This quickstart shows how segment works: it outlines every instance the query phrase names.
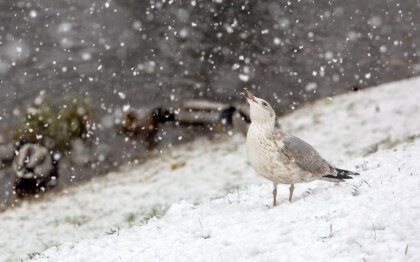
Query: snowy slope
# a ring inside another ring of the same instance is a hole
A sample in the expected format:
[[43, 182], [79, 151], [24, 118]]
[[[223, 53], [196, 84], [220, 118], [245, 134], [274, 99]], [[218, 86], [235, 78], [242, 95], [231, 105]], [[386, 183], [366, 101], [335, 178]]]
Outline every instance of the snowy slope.
[[[419, 200], [420, 172], [419, 153], [420, 140], [414, 144], [397, 146], [396, 150], [384, 150], [367, 158], [366, 170], [363, 174], [363, 180], [355, 180], [350, 183], [337, 185], [325, 183], [315, 183], [299, 186], [293, 204], [287, 201], [287, 191], [284, 186], [280, 198], [280, 206], [274, 209], [267, 206], [271, 201], [271, 185], [251, 186], [247, 189], [232, 193], [221, 199], [206, 201], [201, 204], [195, 205], [185, 201], [172, 206], [165, 216], [159, 220], [155, 220], [144, 226], [137, 226], [114, 235], [98, 239], [85, 240], [77, 244], [67, 243], [60, 247], [47, 250], [37, 261], [327, 261], [330, 257], [337, 261], [420, 261], [420, 217]], [[358, 163], [364, 160], [360, 158], [352, 163]]]
[[[181, 146], [128, 171], [114, 173], [81, 186], [71, 188], [58, 196], [49, 193], [44, 201], [24, 205], [0, 214], [0, 261], [13, 261], [33, 255], [50, 247], [39, 259], [43, 261], [115, 261], [121, 257], [123, 261], [160, 259], [169, 260], [183, 258], [187, 260], [277, 260], [291, 256], [297, 261], [309, 258], [319, 261], [336, 254], [342, 261], [384, 258], [416, 259], [415, 254], [420, 254], [419, 209], [417, 188], [420, 184], [418, 157], [420, 152], [417, 137], [420, 132], [420, 123], [417, 119], [420, 112], [420, 78], [414, 78], [355, 93], [343, 95], [319, 101], [280, 119], [283, 128], [313, 144], [325, 158], [340, 167], [356, 170], [363, 174], [360, 178], [338, 185], [322, 182], [297, 185], [293, 203], [287, 203], [287, 185], [280, 186], [278, 197], [281, 206], [270, 210], [267, 205], [271, 205], [271, 183], [257, 176], [247, 163], [243, 137], [220, 141], [198, 140], [194, 144]], [[167, 207], [171, 207], [161, 219], [145, 223], [156, 214], [164, 214]], [[185, 162], [185, 166], [172, 170], [171, 164]]]
[[[198, 140], [196, 145], [183, 145], [160, 158], [155, 158], [142, 165], [136, 167], [129, 170], [110, 174], [105, 177], [98, 178], [84, 185], [70, 188], [58, 196], [54, 194], [47, 195], [43, 201], [30, 204], [26, 202], [20, 208], [12, 209], [0, 214], [0, 251], [0, 261], [17, 261], [21, 258], [67, 241], [78, 241], [85, 238], [92, 238], [105, 235], [119, 228], [126, 228], [140, 223], [152, 213], [164, 211], [168, 206], [183, 199], [196, 203], [200, 202], [211, 197], [220, 197], [239, 186], [264, 183], [263, 179], [250, 172], [243, 157], [238, 157], [238, 154], [246, 156], [241, 143], [244, 138], [238, 137], [235, 141], [214, 143], [206, 139]], [[184, 165], [176, 169], [170, 167], [175, 164]], [[225, 161], [232, 164], [226, 166]]]

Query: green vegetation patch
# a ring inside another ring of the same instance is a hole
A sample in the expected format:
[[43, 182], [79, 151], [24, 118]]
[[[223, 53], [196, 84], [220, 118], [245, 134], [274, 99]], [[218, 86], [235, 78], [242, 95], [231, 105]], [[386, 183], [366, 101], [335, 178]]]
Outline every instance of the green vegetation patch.
[[144, 215], [140, 222], [141, 225], [144, 225], [154, 218], [159, 218], [163, 217], [166, 213], [168, 209], [168, 207], [163, 207], [159, 205], [158, 205], [154, 207], [149, 211], [149, 212]]
[[42, 145], [52, 150], [61, 151], [68, 149], [70, 146], [70, 141], [75, 138], [86, 139], [89, 135], [91, 124], [91, 120], [93, 116], [93, 110], [88, 100], [84, 98], [76, 97], [65, 99], [58, 108], [53, 107], [49, 100], [45, 95], [36, 99], [34, 105], [25, 108], [20, 123], [10, 130], [13, 140], [19, 142], [23, 141]]
[[386, 138], [378, 142], [371, 145], [364, 150], [364, 156], [367, 156], [371, 154], [376, 153], [379, 149], [380, 148], [391, 149], [395, 147], [400, 144], [407, 143], [411, 143], [415, 141], [416, 139], [420, 138], [420, 134], [415, 134], [417, 135], [412, 135], [399, 139], [393, 139], [389, 136]]
[[59, 219], [57, 218], [47, 224], [54, 224], [56, 227], [63, 223], [71, 224], [76, 226], [80, 226], [89, 222], [91, 219], [90, 217], [83, 215], [79, 215], [81, 216], [67, 216], [62, 219]]

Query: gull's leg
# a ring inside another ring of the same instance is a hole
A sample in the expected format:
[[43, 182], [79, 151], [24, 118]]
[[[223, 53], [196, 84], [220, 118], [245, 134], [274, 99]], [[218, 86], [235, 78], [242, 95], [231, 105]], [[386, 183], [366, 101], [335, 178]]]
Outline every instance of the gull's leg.
[[273, 197], [273, 206], [275, 207], [276, 206], [276, 202], [277, 190], [277, 184], [274, 184]]
[[289, 191], [290, 189], [289, 201], [291, 202], [294, 189], [294, 184], [291, 184], [290, 188]]

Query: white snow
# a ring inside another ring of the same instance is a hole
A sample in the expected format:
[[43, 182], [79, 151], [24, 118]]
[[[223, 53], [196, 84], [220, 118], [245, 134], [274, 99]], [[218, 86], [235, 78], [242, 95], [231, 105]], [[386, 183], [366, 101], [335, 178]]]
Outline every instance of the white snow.
[[142, 27], [142, 23], [140, 21], [136, 20], [135, 20], [132, 25], [132, 28], [138, 31], [141, 31]]
[[246, 82], [249, 80], [249, 75], [245, 74], [239, 74], [238, 76], [241, 81]]
[[267, 206], [271, 203], [271, 185], [253, 186], [230, 194], [220, 199], [213, 200], [197, 205], [184, 201], [173, 205], [162, 219], [154, 220], [145, 226], [136, 226], [107, 237], [84, 240], [77, 244], [69, 243], [49, 249], [37, 261], [88, 261], [93, 258], [97, 261], [277, 261], [323, 261], [327, 258], [334, 258], [334, 261], [374, 261], [409, 260], [416, 261], [420, 260], [419, 231], [418, 227], [420, 214], [418, 206], [419, 166], [413, 159], [420, 157], [418, 150], [420, 143], [416, 142], [415, 146], [398, 146], [399, 157], [394, 157], [389, 150], [371, 157], [362, 178], [343, 185], [320, 183], [299, 186], [293, 204], [287, 201], [286, 187], [282, 187], [283, 194], [280, 198], [280, 207], [272, 209]]
[[118, 96], [121, 97], [119, 98], [123, 100], [126, 99], [126, 95], [122, 92], [118, 92]]
[[372, 17], [367, 21], [368, 25], [372, 27], [374, 29], [381, 26], [382, 24], [382, 18], [379, 16], [374, 16]]
[[91, 60], [92, 57], [90, 53], [88, 52], [83, 52], [81, 55], [82, 60], [86, 61]]
[[62, 22], [64, 23], [60, 23], [57, 28], [58, 33], [67, 33], [71, 31], [73, 27], [73, 25], [71, 23], [67, 22]]
[[10, 41], [8, 42], [7, 42], [1, 46], [0, 47], [0, 54], [4, 55], [8, 60], [15, 62], [23, 61], [29, 58], [31, 54], [31, 49], [29, 45], [26, 42], [22, 41]]
[[305, 90], [308, 92], [315, 91], [313, 90], [317, 89], [317, 84], [313, 82], [310, 83], [309, 83], [305, 86]]
[[137, 66], [138, 70], [142, 71], [146, 73], [150, 74], [154, 72], [155, 72], [156, 63], [153, 61], [146, 61], [148, 62], [138, 64]]
[[37, 12], [35, 10], [31, 10], [29, 14], [31, 18], [36, 18], [37, 16]]
[[382, 53], [386, 53], [388, 49], [386, 46], [387, 45], [381, 45], [379, 49], [380, 52]]
[[[315, 146], [325, 158], [339, 167], [361, 172], [361, 177], [338, 184], [319, 182], [296, 185], [293, 203], [288, 203], [288, 185], [279, 186], [278, 207], [272, 209], [272, 184], [258, 176], [247, 163], [243, 137], [237, 136], [216, 141], [202, 138], [193, 143], [176, 147], [161, 156], [157, 155], [144, 163], [94, 180], [83, 185], [70, 188], [60, 194], [46, 194], [42, 200], [0, 213], [0, 261], [15, 261], [42, 251], [35, 261], [258, 261], [378, 261], [420, 261], [420, 189], [420, 123], [417, 119], [420, 112], [420, 78], [414, 78], [355, 93], [347, 94], [309, 104], [278, 120], [283, 129], [300, 137]], [[169, 208], [162, 218], [151, 218], [155, 212], [162, 213]]]

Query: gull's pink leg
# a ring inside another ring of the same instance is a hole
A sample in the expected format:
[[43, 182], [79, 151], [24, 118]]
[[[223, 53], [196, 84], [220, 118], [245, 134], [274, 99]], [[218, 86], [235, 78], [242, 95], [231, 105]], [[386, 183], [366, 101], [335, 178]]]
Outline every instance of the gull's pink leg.
[[273, 197], [273, 206], [275, 207], [276, 206], [276, 202], [277, 190], [277, 184], [274, 184]]
[[291, 202], [294, 189], [294, 184], [291, 184], [290, 188], [289, 191], [290, 189], [289, 202]]

